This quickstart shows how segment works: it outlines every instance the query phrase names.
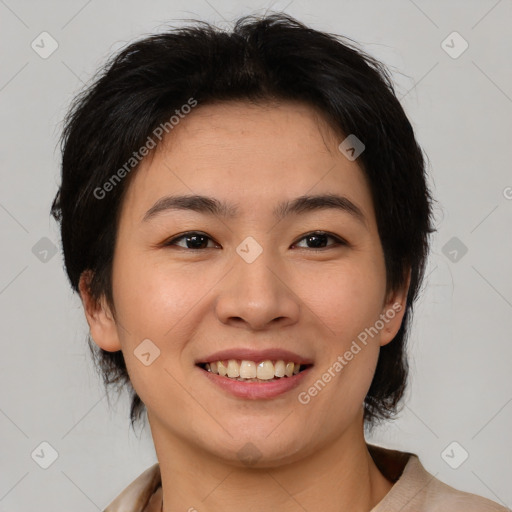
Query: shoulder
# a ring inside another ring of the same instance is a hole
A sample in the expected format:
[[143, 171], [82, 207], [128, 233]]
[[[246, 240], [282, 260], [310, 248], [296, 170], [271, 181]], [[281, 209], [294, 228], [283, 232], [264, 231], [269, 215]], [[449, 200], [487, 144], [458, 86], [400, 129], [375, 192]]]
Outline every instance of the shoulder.
[[159, 464], [157, 463], [147, 469], [128, 485], [107, 507], [103, 512], [144, 512], [153, 495], [161, 485], [161, 477]]
[[429, 504], [429, 508], [424, 509], [433, 512], [492, 512], [510, 512], [510, 510], [493, 501], [471, 493], [458, 490], [450, 486], [430, 475], [432, 479], [430, 485], [426, 487], [425, 498], [425, 502]]
[[368, 445], [370, 452], [381, 472], [395, 483], [386, 496], [370, 512], [511, 512], [510, 510], [486, 498], [467, 492], [461, 491], [450, 486], [438, 479], [424, 468], [418, 456], [413, 453], [401, 452], [380, 447]]

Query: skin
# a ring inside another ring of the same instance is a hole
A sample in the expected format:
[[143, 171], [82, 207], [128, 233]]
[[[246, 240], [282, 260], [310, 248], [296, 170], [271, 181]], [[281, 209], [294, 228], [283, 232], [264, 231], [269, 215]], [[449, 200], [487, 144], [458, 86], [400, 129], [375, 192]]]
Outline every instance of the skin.
[[[350, 346], [354, 339], [396, 303], [405, 305], [407, 288], [387, 292], [384, 259], [369, 188], [358, 162], [349, 160], [336, 148], [343, 138], [332, 130], [319, 113], [306, 105], [288, 102], [270, 105], [233, 102], [198, 106], [177, 125], [158, 149], [144, 160], [132, 177], [122, 207], [113, 262], [114, 313], [104, 300], [92, 301], [87, 289], [88, 273], [84, 273], [79, 287], [93, 340], [106, 351], [123, 351], [132, 384], [146, 406], [162, 476], [163, 512], [196, 509], [202, 512], [250, 510], [370, 511], [393, 486], [378, 470], [366, 447], [363, 428], [363, 401], [373, 377], [380, 347], [390, 342], [400, 328], [404, 306], [306, 406], [298, 402], [298, 393], [308, 389]], [[274, 399], [251, 400], [234, 397], [211, 383], [195, 367], [196, 358], [227, 348], [283, 348], [313, 359], [314, 365], [301, 386]], [[171, 194], [202, 194], [238, 204], [239, 215], [230, 219], [191, 211], [165, 211], [144, 222], [144, 214], [162, 197]], [[327, 209], [292, 215], [276, 223], [271, 211], [278, 202], [305, 194], [336, 193], [348, 198], [363, 211], [364, 223], [348, 212]], [[162, 351], [152, 364], [145, 367], [133, 352], [143, 339], [149, 339]], [[264, 250], [250, 265], [237, 254], [236, 247], [251, 235]], [[338, 246], [335, 239], [324, 238], [326, 247], [316, 251], [305, 235], [322, 229], [348, 242]], [[190, 230], [206, 234], [205, 249], [196, 249], [183, 238], [168, 246], [162, 244]], [[250, 441], [261, 455], [255, 464], [246, 465], [237, 453]]]

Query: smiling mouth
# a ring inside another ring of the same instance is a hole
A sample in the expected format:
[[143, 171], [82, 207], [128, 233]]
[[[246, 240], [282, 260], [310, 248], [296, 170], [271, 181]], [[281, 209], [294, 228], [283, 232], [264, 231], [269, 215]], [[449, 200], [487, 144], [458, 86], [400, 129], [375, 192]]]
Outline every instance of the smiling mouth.
[[206, 371], [224, 377], [234, 380], [246, 382], [267, 382], [292, 377], [307, 369], [312, 364], [299, 364], [291, 361], [277, 360], [265, 360], [257, 363], [253, 361], [229, 359], [230, 360], [215, 361], [204, 363], [198, 363], [197, 366]]

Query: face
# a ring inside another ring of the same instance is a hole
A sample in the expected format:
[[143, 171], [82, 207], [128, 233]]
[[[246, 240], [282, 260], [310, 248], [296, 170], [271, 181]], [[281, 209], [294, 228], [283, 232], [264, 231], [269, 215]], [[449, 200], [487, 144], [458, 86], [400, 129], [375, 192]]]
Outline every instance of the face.
[[[86, 309], [93, 339], [105, 350], [122, 350], [133, 386], [146, 406], [153, 436], [238, 465], [252, 455], [262, 467], [296, 461], [362, 428], [363, 401], [373, 378], [380, 347], [391, 341], [400, 327], [406, 290], [386, 294], [385, 264], [369, 188], [358, 162], [349, 160], [337, 147], [344, 138], [336, 135], [311, 107], [294, 103], [260, 106], [232, 102], [198, 107], [178, 124], [155, 153], [141, 163], [130, 183], [121, 210], [113, 267], [114, 318], [108, 308]], [[206, 196], [206, 200], [178, 200], [176, 196]]]

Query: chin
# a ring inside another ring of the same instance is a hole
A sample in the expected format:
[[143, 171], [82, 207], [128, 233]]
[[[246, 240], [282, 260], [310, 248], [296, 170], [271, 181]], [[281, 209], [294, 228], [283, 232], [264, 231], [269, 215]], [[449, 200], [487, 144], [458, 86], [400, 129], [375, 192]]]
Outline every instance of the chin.
[[[222, 460], [222, 462], [236, 466], [257, 469], [272, 468], [295, 462], [306, 456], [315, 449], [305, 431], [292, 434], [287, 424], [285, 428], [284, 423], [275, 429], [275, 423], [270, 429], [246, 429], [238, 432], [243, 432], [236, 436], [223, 435], [221, 440], [213, 446], [207, 446], [203, 445], [203, 449], [207, 450], [215, 457]], [[202, 438], [211, 440], [211, 437], [206, 436]], [[276, 432], [281, 428], [282, 432]]]

